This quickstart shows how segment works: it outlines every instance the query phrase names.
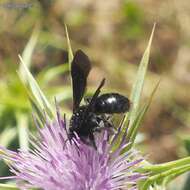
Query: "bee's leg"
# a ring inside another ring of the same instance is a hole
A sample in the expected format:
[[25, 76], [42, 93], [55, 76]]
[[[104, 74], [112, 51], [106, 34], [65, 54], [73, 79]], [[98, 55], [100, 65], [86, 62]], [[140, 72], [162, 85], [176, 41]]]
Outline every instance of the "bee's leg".
[[111, 122], [111, 120], [113, 117], [114, 116], [110, 115], [103, 114], [102, 117], [103, 119]]
[[112, 136], [116, 131], [114, 125], [111, 121], [107, 120], [106, 116], [104, 115], [98, 118], [100, 118], [100, 119], [103, 123], [104, 124], [100, 126], [100, 125], [96, 128], [94, 129], [95, 133], [97, 130], [97, 132], [101, 132], [102, 130], [106, 130], [108, 133], [108, 139], [106, 140], [109, 140], [110, 136]]
[[97, 147], [95, 141], [94, 134], [92, 133], [89, 134], [89, 139], [91, 144], [95, 149], [96, 151], [97, 149]]
[[89, 146], [91, 146], [95, 148], [97, 151], [97, 148], [95, 142], [94, 136], [93, 133], [90, 133], [90, 134], [87, 139], [87, 137], [80, 137], [81, 141], [85, 144]]
[[113, 130], [114, 125], [110, 122], [112, 121], [108, 121], [104, 116], [97, 116], [96, 119], [96, 127], [93, 128], [93, 132], [101, 132], [103, 130], [110, 130], [108, 129]]
[[[109, 124], [111, 123], [107, 124], [103, 123], [105, 124], [103, 126], [99, 126], [93, 129], [93, 132], [99, 132], [99, 133], [104, 130], [106, 130], [108, 132], [108, 136], [113, 135], [115, 132], [114, 128]], [[110, 126], [107, 126], [108, 125]]]
[[104, 125], [103, 125], [107, 130], [115, 132], [113, 131], [115, 131], [115, 127], [111, 120], [108, 119], [110, 119], [109, 115], [108, 117], [105, 115], [104, 114], [101, 118], [102, 122], [103, 120]]
[[89, 140], [88, 142], [87, 137], [83, 137], [81, 136], [80, 138], [83, 143], [87, 145], [90, 145]]
[[104, 127], [100, 126], [99, 128], [99, 126], [95, 128], [94, 127], [93, 132], [102, 132], [100, 131], [107, 129]]
[[116, 129], [116, 128], [113, 123], [112, 120], [113, 116], [111, 115], [102, 114], [101, 117], [102, 120], [108, 129], [109, 128]]

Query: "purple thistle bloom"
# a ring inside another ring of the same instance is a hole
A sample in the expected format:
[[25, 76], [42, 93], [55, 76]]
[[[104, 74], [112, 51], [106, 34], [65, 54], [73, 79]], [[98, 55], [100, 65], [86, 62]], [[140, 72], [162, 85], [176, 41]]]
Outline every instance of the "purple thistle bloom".
[[121, 150], [127, 144], [124, 140], [116, 151], [111, 151], [114, 141], [114, 136], [111, 144], [108, 140], [108, 135], [106, 131], [100, 133], [96, 135], [96, 142], [98, 150], [95, 150], [94, 148], [83, 143], [77, 136], [70, 142], [67, 137], [66, 124], [58, 114], [57, 122], [47, 122], [43, 129], [38, 127], [38, 137], [31, 137], [30, 140], [32, 147], [28, 152], [20, 150], [17, 152], [8, 150], [2, 147], [0, 149], [4, 154], [0, 156], [4, 159], [10, 161], [10, 171], [15, 175], [11, 177], [15, 179], [19, 188], [25, 190], [34, 187], [46, 190], [125, 190], [136, 190], [138, 181], [145, 178], [146, 176], [135, 171], [140, 165], [143, 159], [139, 157], [137, 152], [132, 150], [121, 155]]

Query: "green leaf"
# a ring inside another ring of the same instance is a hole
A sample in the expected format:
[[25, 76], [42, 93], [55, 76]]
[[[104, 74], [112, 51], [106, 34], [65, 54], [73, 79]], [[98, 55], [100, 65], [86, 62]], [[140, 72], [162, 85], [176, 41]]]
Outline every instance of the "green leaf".
[[37, 105], [35, 101], [33, 101], [33, 99], [29, 97], [29, 100], [31, 104], [32, 108], [32, 111], [33, 109], [35, 114], [36, 112], [36, 115], [35, 116], [37, 121], [36, 121], [38, 125], [38, 126], [43, 127], [43, 124], [46, 123], [46, 119], [44, 115], [43, 110], [40, 109], [38, 105]]
[[[71, 45], [69, 36], [67, 26], [65, 23], [65, 29], [67, 44], [68, 53], [69, 63], [69, 71], [71, 71], [71, 65], [73, 58], [73, 54]], [[70, 83], [72, 87], [72, 81], [70, 78]]]
[[137, 77], [135, 82], [133, 86], [131, 94], [130, 99], [132, 103], [132, 105], [130, 111], [128, 115], [128, 120], [130, 121], [129, 126], [129, 130], [132, 130], [132, 125], [138, 113], [139, 106], [140, 102], [141, 95], [143, 88], [145, 77], [149, 61], [150, 51], [152, 41], [155, 28], [155, 24], [154, 24], [151, 35], [149, 41], [148, 45], [141, 60], [139, 68], [137, 73]]
[[71, 64], [71, 63], [73, 59], [73, 54], [72, 50], [69, 36], [67, 26], [65, 23], [65, 31], [67, 43], [68, 52], [69, 64], [70, 66]]
[[181, 169], [180, 168], [175, 172], [172, 174], [168, 176], [163, 179], [163, 184], [167, 185], [169, 183], [175, 179], [177, 177], [185, 173], [190, 171], [190, 165], [187, 165], [187, 166]]
[[[0, 190], [19, 190], [21, 189], [15, 186], [17, 185], [11, 184], [6, 184], [0, 183]], [[39, 188], [30, 188], [30, 190], [39, 190]]]
[[142, 187], [142, 190], [146, 190], [149, 186], [155, 183], [160, 183], [165, 185], [175, 178], [176, 177], [190, 170], [190, 157], [187, 157], [185, 158], [173, 161], [166, 163], [154, 165], [148, 165], [138, 169], [138, 172], [147, 173], [147, 172], [149, 173], [149, 177], [144, 183], [141, 187]]
[[130, 143], [131, 142], [130, 146], [132, 147], [134, 143], [138, 130], [145, 115], [149, 108], [152, 101], [154, 95], [160, 83], [160, 80], [156, 85], [151, 94], [149, 99], [148, 100], [148, 101], [139, 112], [136, 116], [134, 122], [133, 122], [129, 131], [127, 135], [127, 140], [128, 138]]
[[19, 147], [23, 150], [27, 151], [29, 147], [29, 143], [28, 130], [29, 126], [27, 125], [29, 125], [28, 118], [27, 114], [21, 113], [16, 113], [16, 117], [18, 124], [17, 123], [18, 131], [19, 143]]
[[21, 56], [19, 56], [21, 63], [20, 61], [20, 66], [21, 66], [25, 74], [26, 78], [24, 80], [23, 77], [20, 72], [19, 75], [19, 76], [26, 87], [32, 98], [34, 98], [34, 102], [40, 107], [40, 109], [46, 112], [51, 119], [53, 117], [55, 112], [54, 111], [49, 102], [41, 90], [38, 84], [28, 69], [24, 61]]
[[[33, 32], [26, 46], [25, 47], [23, 52], [22, 55], [23, 60], [27, 67], [30, 68], [31, 63], [32, 55], [38, 39], [40, 29], [39, 31], [39, 25], [37, 24], [33, 31]], [[19, 71], [19, 72], [22, 76], [23, 80], [26, 80], [27, 77], [25, 71], [21, 65], [20, 64]]]
[[[150, 185], [153, 185], [155, 183], [160, 183], [162, 184], [164, 180], [168, 178], [169, 177], [173, 177], [171, 178], [177, 177], [177, 176], [189, 171], [190, 169], [190, 163], [189, 165], [181, 166], [183, 167], [172, 168], [164, 172], [162, 172], [158, 174], [152, 176], [147, 179], [141, 187], [142, 187], [141, 190], [147, 190]], [[168, 180], [167, 182], [169, 182]]]
[[149, 165], [143, 167], [138, 171], [148, 172], [155, 173], [153, 174], [158, 174], [158, 173], [166, 171], [172, 168], [180, 167], [190, 164], [190, 156], [187, 157], [173, 161], [172, 161], [165, 163], [161, 164]]
[[37, 24], [30, 39], [25, 48], [23, 52], [22, 57], [19, 55], [20, 60], [20, 64], [18, 72], [19, 76], [27, 90], [30, 97], [31, 98], [32, 98], [34, 102], [39, 105], [40, 109], [47, 112], [49, 117], [52, 117], [54, 112], [50, 104], [41, 90], [35, 79], [33, 77], [28, 68], [30, 66], [31, 62], [32, 53], [33, 53], [35, 46], [36, 45], [39, 33], [39, 27]]
[[18, 190], [20, 189], [16, 187], [16, 186], [8, 184], [4, 184], [0, 183], [0, 190]]

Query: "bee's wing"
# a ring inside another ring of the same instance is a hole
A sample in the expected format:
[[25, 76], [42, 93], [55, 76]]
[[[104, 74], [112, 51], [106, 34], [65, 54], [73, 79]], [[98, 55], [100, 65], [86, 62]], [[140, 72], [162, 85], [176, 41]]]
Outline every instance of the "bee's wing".
[[91, 69], [91, 65], [90, 61], [88, 57], [85, 53], [80, 50], [78, 50], [75, 54], [73, 60], [71, 64], [71, 75], [72, 79], [73, 95], [73, 111], [77, 109], [79, 106], [82, 99], [83, 98], [86, 87], [87, 82], [87, 78], [89, 73]]

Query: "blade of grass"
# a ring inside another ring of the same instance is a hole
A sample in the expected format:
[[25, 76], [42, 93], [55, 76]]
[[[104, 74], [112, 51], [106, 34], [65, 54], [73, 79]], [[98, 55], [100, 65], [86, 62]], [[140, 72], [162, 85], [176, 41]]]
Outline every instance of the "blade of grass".
[[41, 90], [38, 84], [26, 66], [24, 62], [24, 61], [20, 55], [19, 55], [21, 67], [22, 67], [24, 72], [25, 72], [26, 80], [22, 78], [22, 76], [19, 72], [19, 76], [24, 84], [28, 90], [33, 96], [35, 100], [33, 100], [38, 104], [41, 110], [46, 111], [49, 117], [52, 118], [55, 112], [54, 111], [49, 102]]
[[[39, 31], [39, 24], [37, 24], [34, 29], [32, 34], [27, 44], [24, 49], [23, 54], [22, 52], [22, 57], [24, 61], [24, 62], [29, 69], [31, 64], [32, 55], [38, 39], [40, 29]], [[25, 71], [21, 65], [20, 64], [19, 71], [18, 71], [22, 76], [24, 81], [25, 80], [26, 80], [27, 77]]]
[[67, 26], [65, 23], [65, 31], [67, 44], [68, 52], [69, 65], [71, 65], [71, 63], [73, 59], [73, 54], [72, 50], [69, 36]]
[[152, 92], [149, 99], [148, 100], [142, 108], [138, 113], [133, 123], [131, 129], [133, 130], [129, 130], [127, 134], [127, 142], [129, 142], [129, 144], [125, 147], [123, 148], [122, 153], [124, 153], [128, 151], [133, 147], [136, 137], [138, 130], [147, 111], [148, 111], [148, 107], [149, 108], [152, 101], [154, 95], [160, 83], [160, 82], [159, 80]]
[[18, 190], [20, 189], [16, 187], [16, 186], [8, 184], [4, 184], [0, 183], [0, 190]]
[[[67, 44], [68, 54], [69, 68], [70, 73], [71, 71], [71, 65], [73, 58], [73, 53], [71, 45], [69, 36], [67, 26], [65, 23], [65, 29]], [[72, 88], [72, 83], [71, 74], [70, 76], [70, 82]]]
[[18, 123], [17, 125], [18, 129], [19, 141], [19, 146], [22, 150], [27, 151], [29, 147], [29, 143], [28, 130], [29, 125], [28, 121], [28, 117], [27, 114], [22, 113], [18, 113], [17, 112], [16, 117]]
[[[27, 116], [24, 114], [17, 114], [18, 131], [19, 143], [20, 147], [24, 150], [28, 150], [29, 143], [28, 134], [28, 125]], [[27, 44], [24, 49], [23, 53], [22, 54], [23, 61], [25, 64], [27, 68], [29, 68], [31, 64], [32, 55], [37, 42], [37, 41], [39, 34], [39, 25], [37, 24], [34, 29], [32, 34]], [[20, 64], [18, 72], [19, 72], [22, 77], [23, 81], [26, 82], [27, 80], [27, 72], [25, 72], [25, 68]]]
[[129, 146], [133, 146], [133, 145], [135, 141], [136, 136], [139, 128], [145, 115], [149, 108], [153, 98], [158, 87], [160, 83], [160, 79], [154, 88], [147, 102], [143, 107], [142, 109], [137, 115], [132, 125], [131, 126], [131, 130], [129, 130], [127, 136], [127, 140], [128, 138], [130, 143], [131, 141], [131, 145]]
[[137, 116], [140, 102], [141, 95], [143, 88], [145, 77], [149, 61], [150, 52], [151, 46], [152, 41], [155, 28], [155, 24], [154, 24], [150, 38], [146, 49], [141, 60], [137, 74], [137, 77], [132, 89], [131, 96], [130, 94], [130, 99], [132, 103], [132, 104], [129, 114], [128, 112], [128, 117], [125, 119], [129, 120], [129, 131], [131, 134], [131, 130], [133, 130], [132, 126], [136, 117]]
[[36, 115], [35, 116], [38, 122], [38, 126], [43, 127], [43, 123], [44, 125], [46, 123], [46, 119], [42, 110], [41, 111], [39, 107], [32, 98], [29, 98], [32, 108], [32, 111], [33, 109], [35, 114], [36, 112]]

